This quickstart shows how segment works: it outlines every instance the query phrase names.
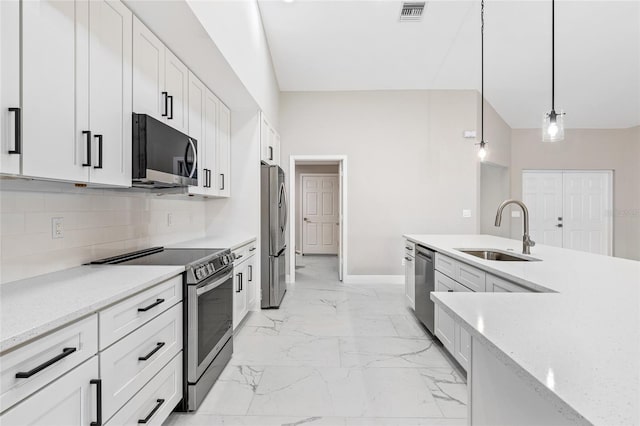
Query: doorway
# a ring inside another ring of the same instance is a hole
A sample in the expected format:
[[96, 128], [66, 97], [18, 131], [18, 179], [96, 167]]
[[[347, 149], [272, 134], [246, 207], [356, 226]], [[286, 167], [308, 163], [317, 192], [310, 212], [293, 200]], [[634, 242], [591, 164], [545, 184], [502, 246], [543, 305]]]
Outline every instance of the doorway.
[[[342, 281], [346, 265], [346, 165], [346, 156], [290, 156], [290, 217], [295, 218], [290, 223], [290, 246], [295, 248], [289, 252], [289, 282], [295, 282], [297, 273], [306, 276], [305, 268], [310, 269], [321, 264], [334, 264], [329, 270], [333, 270], [337, 280]], [[317, 259], [323, 259], [319, 264]]]
[[613, 171], [591, 170], [578, 171], [572, 170], [527, 170], [522, 172], [523, 200], [530, 210], [530, 233], [533, 240], [543, 244], [612, 256], [613, 252], [613, 220], [611, 212], [613, 211]]

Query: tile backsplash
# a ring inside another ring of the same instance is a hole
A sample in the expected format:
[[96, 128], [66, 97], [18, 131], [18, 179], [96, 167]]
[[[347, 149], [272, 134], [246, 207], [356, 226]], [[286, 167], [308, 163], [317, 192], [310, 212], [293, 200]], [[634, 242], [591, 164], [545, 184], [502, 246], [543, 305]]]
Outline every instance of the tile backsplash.
[[[16, 189], [4, 184], [0, 190], [0, 283], [29, 277], [80, 265], [89, 261], [156, 245], [164, 245], [205, 236], [205, 201], [198, 199], [189, 199], [183, 196], [160, 196], [146, 192], [121, 191], [54, 186], [53, 190], [43, 182], [46, 192], [33, 185]], [[53, 218], [62, 218], [62, 238], [53, 238]]]

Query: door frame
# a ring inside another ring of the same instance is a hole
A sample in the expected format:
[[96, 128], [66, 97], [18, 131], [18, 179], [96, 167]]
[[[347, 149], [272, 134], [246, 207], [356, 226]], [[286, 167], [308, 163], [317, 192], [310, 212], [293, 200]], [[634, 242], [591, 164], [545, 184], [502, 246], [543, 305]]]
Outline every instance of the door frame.
[[[295, 209], [297, 188], [295, 176], [295, 169], [297, 164], [312, 164], [315, 162], [333, 162], [338, 163], [339, 169], [339, 201], [340, 205], [339, 226], [339, 248], [338, 252], [339, 268], [339, 280], [344, 282], [348, 269], [348, 244], [347, 240], [348, 230], [348, 199], [347, 192], [348, 186], [347, 159], [347, 155], [291, 155], [289, 161], [289, 217], [296, 218], [296, 213]], [[289, 263], [287, 278], [287, 282], [291, 283], [295, 283], [295, 251], [296, 233], [295, 226], [289, 226]]]
[[[607, 175], [608, 179], [607, 192], [608, 190], [607, 198], [609, 209], [609, 213], [607, 220], [607, 225], [609, 230], [608, 241], [608, 251], [607, 256], [615, 256], [614, 243], [614, 222], [613, 218], [614, 208], [614, 170], [610, 169], [521, 169], [521, 194], [524, 194], [524, 177], [525, 173], [577, 173], [602, 173]], [[564, 180], [563, 182], [563, 206], [564, 204]]]
[[[338, 177], [338, 185], [339, 211], [340, 209], [340, 176], [339, 172], [337, 173], [301, 173], [299, 182], [298, 182], [301, 193], [301, 195], [304, 190], [303, 184], [303, 177]], [[304, 254], [304, 249], [303, 251], [304, 243], [304, 233], [303, 220], [304, 204], [304, 199], [300, 199], [301, 213], [299, 222], [301, 233], [300, 237], [301, 249], [302, 254]], [[339, 247], [340, 242], [338, 242], [338, 251]], [[340, 210], [337, 215], [340, 216]], [[339, 221], [339, 227], [340, 225], [340, 219]]]

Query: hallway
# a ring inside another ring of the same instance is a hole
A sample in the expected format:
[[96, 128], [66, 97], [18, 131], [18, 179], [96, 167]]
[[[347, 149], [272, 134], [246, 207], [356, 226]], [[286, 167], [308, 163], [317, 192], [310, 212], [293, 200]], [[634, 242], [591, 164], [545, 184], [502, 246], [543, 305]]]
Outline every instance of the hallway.
[[290, 285], [280, 309], [251, 312], [235, 337], [233, 358], [196, 414], [174, 414], [167, 420], [167, 425], [384, 425], [435, 425], [454, 426], [466, 424], [467, 408], [466, 383], [454, 370], [438, 345], [429, 338], [405, 306], [403, 288], [399, 285], [345, 285], [337, 281], [337, 258], [328, 256], [304, 256], [304, 267], [298, 269], [297, 282]]

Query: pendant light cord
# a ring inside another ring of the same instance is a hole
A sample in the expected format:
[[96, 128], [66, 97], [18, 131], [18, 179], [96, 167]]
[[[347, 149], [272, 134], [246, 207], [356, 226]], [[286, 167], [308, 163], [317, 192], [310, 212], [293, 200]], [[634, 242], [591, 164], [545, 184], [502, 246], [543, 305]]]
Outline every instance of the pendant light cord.
[[481, 144], [484, 143], [484, 0], [481, 0]]
[[555, 109], [555, 0], [552, 0], [552, 111], [556, 110]]

